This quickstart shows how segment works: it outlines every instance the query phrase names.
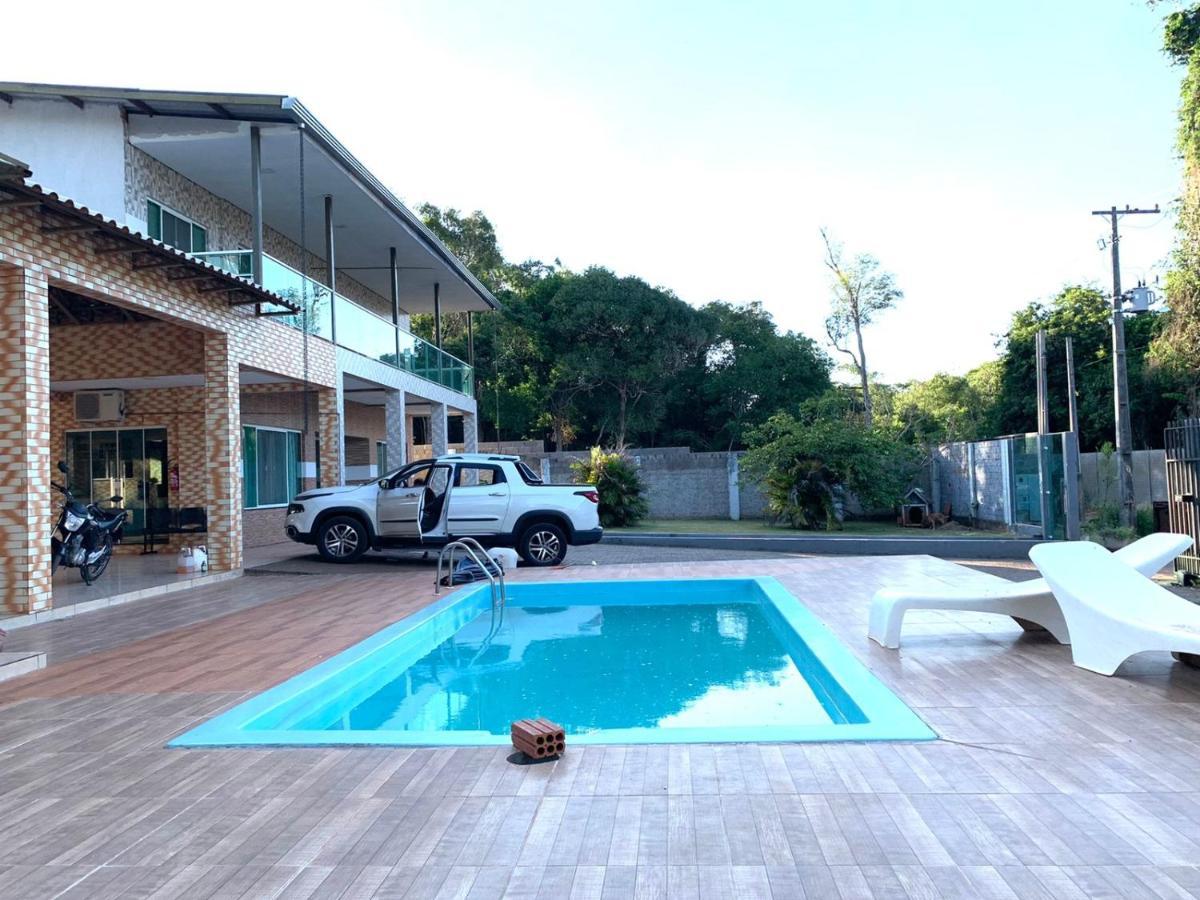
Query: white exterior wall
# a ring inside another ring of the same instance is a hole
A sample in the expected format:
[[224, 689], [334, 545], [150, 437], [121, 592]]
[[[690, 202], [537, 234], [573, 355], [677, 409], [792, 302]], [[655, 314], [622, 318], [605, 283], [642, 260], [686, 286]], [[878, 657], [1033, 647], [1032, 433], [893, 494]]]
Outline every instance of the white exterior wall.
[[124, 183], [125, 177], [125, 128], [119, 108], [109, 104], [86, 104], [82, 110], [67, 101], [15, 99], [11, 105], [0, 101], [0, 151], [26, 163], [32, 169], [34, 182], [118, 221], [125, 221]]

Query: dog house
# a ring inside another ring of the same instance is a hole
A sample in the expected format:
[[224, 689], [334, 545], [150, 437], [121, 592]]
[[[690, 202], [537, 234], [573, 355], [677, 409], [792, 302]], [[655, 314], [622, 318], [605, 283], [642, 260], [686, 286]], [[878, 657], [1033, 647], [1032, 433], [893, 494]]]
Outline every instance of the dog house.
[[900, 506], [899, 524], [908, 527], [927, 527], [931, 508], [928, 500], [919, 488], [914, 487], [905, 494]]

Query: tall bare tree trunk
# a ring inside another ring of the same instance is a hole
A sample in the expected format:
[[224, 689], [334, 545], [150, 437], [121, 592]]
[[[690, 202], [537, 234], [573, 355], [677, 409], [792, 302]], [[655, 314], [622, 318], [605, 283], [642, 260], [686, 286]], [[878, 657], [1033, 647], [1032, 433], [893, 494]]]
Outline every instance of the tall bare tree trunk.
[[873, 409], [869, 389], [868, 371], [860, 324], [856, 321], [855, 326], [858, 348], [859, 372], [863, 394], [864, 416], [865, 426], [869, 429], [873, 424]]

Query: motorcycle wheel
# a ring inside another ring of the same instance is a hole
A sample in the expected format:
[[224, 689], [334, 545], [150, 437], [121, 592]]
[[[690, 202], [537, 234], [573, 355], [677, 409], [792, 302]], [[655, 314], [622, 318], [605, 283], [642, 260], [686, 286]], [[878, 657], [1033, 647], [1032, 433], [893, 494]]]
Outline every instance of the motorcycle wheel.
[[60, 566], [62, 554], [62, 548], [57, 539], [52, 540], [51, 554], [52, 576], [56, 573]]
[[104, 573], [112, 556], [112, 540], [110, 535], [106, 533], [103, 538], [104, 544], [100, 557], [93, 563], [81, 566], [80, 570], [83, 581], [89, 586]]

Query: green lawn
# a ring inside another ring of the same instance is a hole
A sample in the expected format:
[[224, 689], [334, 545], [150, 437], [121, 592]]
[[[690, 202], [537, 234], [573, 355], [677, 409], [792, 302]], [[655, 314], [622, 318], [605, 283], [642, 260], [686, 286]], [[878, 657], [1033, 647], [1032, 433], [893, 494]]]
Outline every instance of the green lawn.
[[765, 520], [751, 519], [737, 521], [713, 519], [671, 519], [651, 520], [647, 519], [632, 527], [610, 528], [605, 530], [612, 533], [651, 532], [758, 535], [770, 534], [779, 535], [811, 535], [826, 534], [850, 536], [902, 536], [914, 537], [929, 536], [999, 538], [1008, 537], [1006, 532], [974, 530], [956, 523], [938, 529], [934, 532], [926, 529], [906, 528], [893, 523], [877, 521], [853, 521], [845, 523], [844, 529], [839, 532], [817, 532], [796, 530], [783, 526], [769, 524]]

